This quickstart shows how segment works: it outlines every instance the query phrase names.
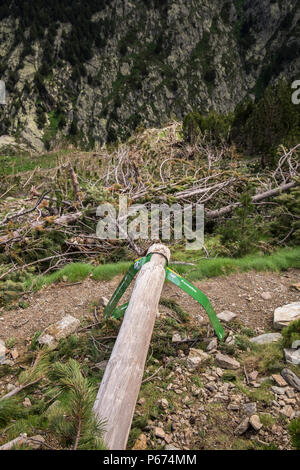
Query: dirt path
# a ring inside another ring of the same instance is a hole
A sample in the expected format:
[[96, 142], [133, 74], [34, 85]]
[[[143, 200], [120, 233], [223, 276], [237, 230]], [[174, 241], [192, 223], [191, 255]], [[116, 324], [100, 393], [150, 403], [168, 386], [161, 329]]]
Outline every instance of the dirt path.
[[[300, 300], [300, 293], [291, 287], [292, 284], [299, 283], [300, 271], [295, 269], [282, 273], [262, 273], [252, 272], [240, 274], [233, 274], [226, 277], [220, 277], [195, 283], [209, 298], [217, 313], [227, 309], [236, 313], [245, 326], [253, 328], [257, 333], [272, 329], [273, 312], [276, 307]], [[19, 308], [7, 311], [3, 307], [0, 311], [0, 339], [16, 338], [18, 344], [24, 344], [24, 340], [29, 340], [35, 332], [40, 331], [60, 319], [66, 314], [70, 314], [80, 319], [94, 320], [93, 307], [103, 295], [109, 299], [120, 280], [120, 276], [108, 282], [98, 282], [88, 279], [79, 284], [73, 285], [55, 284], [28, 296], [25, 300], [29, 303], [29, 307], [25, 309]], [[205, 317], [205, 313], [201, 307], [187, 295], [169, 283], [164, 286], [162, 296], [176, 300], [184, 309], [196, 318], [199, 314]], [[271, 295], [271, 300], [264, 300], [261, 294], [268, 291]], [[131, 291], [124, 295], [124, 301], [128, 300]]]

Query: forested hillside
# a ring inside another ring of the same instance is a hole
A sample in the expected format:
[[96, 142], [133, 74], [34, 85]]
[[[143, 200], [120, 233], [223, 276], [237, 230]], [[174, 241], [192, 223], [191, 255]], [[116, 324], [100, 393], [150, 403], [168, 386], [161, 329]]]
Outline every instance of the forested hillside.
[[100, 1], [36, 1], [16, 0], [0, 7], [0, 78], [6, 82], [8, 95], [6, 108], [1, 107], [0, 128], [2, 134], [9, 134], [33, 149], [40, 151], [52, 147], [62, 140], [72, 141], [88, 148], [128, 137], [137, 126], [162, 126], [171, 118], [182, 119], [187, 113], [197, 109], [201, 114], [213, 110], [224, 113], [231, 111], [245, 98], [254, 99], [261, 96], [267, 85], [283, 75], [288, 81], [295, 79], [300, 68], [299, 40], [300, 14], [297, 0], [272, 1], [224, 0], [194, 0], [187, 2], [180, 0], [138, 0], [133, 3], [126, 0]]

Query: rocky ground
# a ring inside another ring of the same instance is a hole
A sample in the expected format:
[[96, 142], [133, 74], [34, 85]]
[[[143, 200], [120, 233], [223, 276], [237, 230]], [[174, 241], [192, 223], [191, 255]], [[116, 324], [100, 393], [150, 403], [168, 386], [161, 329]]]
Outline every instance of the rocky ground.
[[[245, 378], [242, 388], [227, 380], [229, 376], [226, 372], [227, 368], [210, 365], [199, 373], [189, 362], [182, 352], [182, 358], [176, 361], [176, 368], [169, 376], [170, 381], [166, 389], [173, 392], [178, 396], [177, 400], [179, 404], [177, 410], [171, 411], [172, 401], [165, 398], [159, 400], [161, 415], [157, 420], [149, 421], [143, 433], [135, 443], [133, 448], [151, 448], [156, 449], [157, 445], [161, 446], [166, 445], [165, 449], [231, 449], [238, 450], [256, 448], [291, 449], [290, 437], [287, 429], [287, 425], [291, 419], [300, 416], [300, 392], [283, 380], [281, 375], [266, 376], [251, 381], [247, 387]], [[264, 382], [270, 385], [271, 392], [266, 401], [264, 395], [259, 393]], [[140, 415], [139, 406], [144, 404], [142, 397], [139, 401], [136, 413]], [[258, 375], [258, 371], [252, 371], [249, 376], [253, 378]], [[165, 388], [160, 388], [161, 393], [164, 398], [166, 392]]]
[[[166, 306], [160, 306], [159, 324], [154, 333], [127, 448], [144, 449], [260, 449], [271, 448], [283, 450], [292, 448], [287, 425], [300, 414], [300, 377], [299, 365], [286, 363], [279, 330], [273, 328], [274, 310], [286, 304], [299, 301], [299, 270], [292, 269], [283, 273], [258, 273], [252, 272], [211, 279], [196, 283], [199, 288], [208, 295], [225, 328], [227, 335], [225, 344], [219, 344], [200, 306], [172, 285], [166, 284], [161, 297], [176, 301], [190, 316], [189, 322], [174, 322], [174, 312]], [[120, 278], [107, 282], [98, 282], [88, 279], [81, 283], [52, 285], [36, 293], [26, 295], [27, 308], [2, 309], [0, 319], [0, 338], [6, 346], [6, 360], [12, 369], [20, 366], [35, 334], [70, 314], [81, 321], [81, 327], [99, 320], [99, 298], [110, 297]], [[16, 375], [12, 373], [1, 377], [0, 392], [2, 396], [17, 385]], [[169, 319], [174, 323], [168, 323], [167, 347], [164, 354], [156, 355], [163, 332], [161, 326]], [[81, 359], [92, 368], [104, 369], [106, 364], [95, 364], [87, 353]], [[274, 332], [264, 338], [267, 344], [258, 344], [254, 338], [263, 334]], [[30, 406], [31, 398], [28, 394], [28, 401], [24, 400], [24, 406]], [[87, 332], [78, 330], [77, 335], [83, 335]], [[6, 442], [4, 433], [0, 442]]]

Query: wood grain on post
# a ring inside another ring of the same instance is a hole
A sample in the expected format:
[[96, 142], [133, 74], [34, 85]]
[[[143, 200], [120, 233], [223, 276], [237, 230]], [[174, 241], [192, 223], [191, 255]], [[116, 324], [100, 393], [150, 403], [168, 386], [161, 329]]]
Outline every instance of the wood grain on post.
[[143, 375], [145, 363], [153, 330], [160, 297], [165, 278], [165, 269], [166, 259], [170, 259], [170, 251], [166, 246], [159, 244], [153, 244], [147, 253], [154, 253], [149, 261], [143, 266], [138, 274], [127, 310], [114, 347], [100, 386], [94, 406], [94, 411], [98, 419], [106, 421], [104, 440], [109, 450], [125, 450], [137, 399], [139, 392]]

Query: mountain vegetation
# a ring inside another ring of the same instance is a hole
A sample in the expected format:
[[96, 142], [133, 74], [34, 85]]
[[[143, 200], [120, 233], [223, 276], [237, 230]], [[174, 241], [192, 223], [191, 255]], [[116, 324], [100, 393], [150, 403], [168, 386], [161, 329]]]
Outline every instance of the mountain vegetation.
[[[292, 102], [293, 82], [300, 79], [300, 9], [298, 0], [74, 0], [16, 0], [0, 4], [0, 78], [6, 85], [6, 105], [0, 105], [0, 449], [105, 450], [105, 421], [96, 420], [92, 407], [123, 319], [105, 318], [103, 309], [110, 297], [133, 261], [145, 255], [152, 242], [165, 242], [171, 250], [171, 267], [191, 282], [200, 283], [215, 307], [232, 318], [223, 322], [226, 341], [218, 342], [209, 324], [194, 305], [168, 285], [161, 298], [139, 396], [127, 445], [127, 449], [171, 450], [174, 443], [184, 449], [238, 449], [267, 450], [300, 448], [299, 364], [292, 362], [286, 370], [286, 352], [293, 353], [300, 339], [300, 320], [293, 321], [279, 333], [271, 333], [274, 309], [280, 305], [298, 301], [300, 257], [300, 106]], [[129, 232], [125, 236], [101, 238], [97, 235], [100, 205], [107, 204], [119, 215], [121, 198], [126, 199], [132, 225], [141, 206], [149, 210], [160, 204], [170, 209], [171, 230], [166, 239], [160, 229], [153, 240], [150, 217], [138, 225], [138, 232], [148, 234], [137, 239]], [[186, 238], [177, 239], [172, 210], [188, 204], [194, 216], [196, 206], [204, 205], [205, 240], [200, 250], [186, 250]], [[78, 326], [76, 331], [58, 339], [54, 347], [43, 346], [39, 339], [49, 325], [71, 311]], [[272, 337], [271, 342], [260, 344], [261, 336]]]

